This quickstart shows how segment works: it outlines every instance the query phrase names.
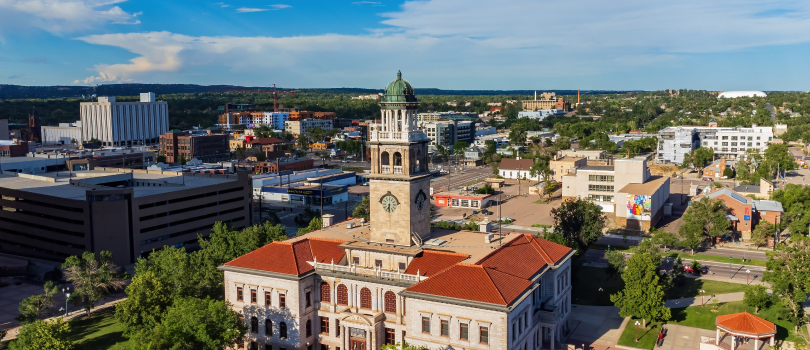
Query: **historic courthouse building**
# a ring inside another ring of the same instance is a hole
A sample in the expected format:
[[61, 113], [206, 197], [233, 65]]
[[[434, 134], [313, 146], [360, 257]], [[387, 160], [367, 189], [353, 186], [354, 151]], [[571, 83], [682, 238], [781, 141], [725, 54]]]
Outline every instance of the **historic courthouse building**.
[[428, 137], [416, 127], [417, 100], [412, 86], [399, 75], [388, 85], [381, 101], [382, 121], [369, 127], [371, 160], [370, 189], [370, 223], [355, 218], [335, 225], [324, 217], [324, 228], [283, 242], [274, 242], [223, 265], [226, 298], [234, 309], [242, 313], [249, 328], [241, 348], [256, 350], [328, 349], [333, 350], [355, 350], [378, 349], [384, 344], [407, 343], [432, 349], [551, 349], [571, 332], [568, 321], [571, 310], [571, 249], [527, 234], [511, 234], [501, 237], [483, 232], [444, 230], [430, 227], [429, 176], [427, 165]]

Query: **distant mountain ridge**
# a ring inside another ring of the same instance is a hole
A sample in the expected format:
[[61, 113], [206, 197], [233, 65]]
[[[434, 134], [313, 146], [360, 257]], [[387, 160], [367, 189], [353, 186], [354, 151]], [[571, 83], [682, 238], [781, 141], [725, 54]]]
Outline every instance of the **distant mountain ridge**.
[[[272, 87], [252, 87], [228, 85], [165, 84], [109, 84], [94, 86], [28, 86], [0, 84], [0, 99], [49, 98], [56, 98], [79, 97], [92, 95], [135, 96], [142, 92], [154, 92], [158, 94], [197, 93], [212, 92], [219, 92], [260, 90], [265, 91], [272, 90]], [[415, 88], [416, 94], [431, 95], [533, 95], [535, 90], [446, 90], [434, 88]], [[276, 87], [280, 90], [288, 90], [329, 91], [345, 93], [371, 94], [382, 92], [382, 89], [351, 88], [286, 88]], [[601, 90], [582, 90], [581, 94], [593, 94], [639, 92], [642, 90], [623, 90], [619, 91]], [[575, 95], [577, 90], [536, 90], [539, 92], [554, 92], [561, 95]]]

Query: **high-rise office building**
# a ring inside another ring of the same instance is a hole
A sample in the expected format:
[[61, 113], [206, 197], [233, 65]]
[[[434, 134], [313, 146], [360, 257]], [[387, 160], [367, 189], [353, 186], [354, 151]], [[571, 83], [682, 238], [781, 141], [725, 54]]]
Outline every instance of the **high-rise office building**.
[[158, 143], [159, 136], [168, 131], [168, 104], [164, 101], [156, 101], [154, 93], [140, 93], [140, 101], [134, 102], [116, 102], [115, 97], [99, 97], [97, 102], [82, 102], [80, 108], [82, 131], [82, 141], [99, 140], [102, 146], [126, 146], [152, 144]]

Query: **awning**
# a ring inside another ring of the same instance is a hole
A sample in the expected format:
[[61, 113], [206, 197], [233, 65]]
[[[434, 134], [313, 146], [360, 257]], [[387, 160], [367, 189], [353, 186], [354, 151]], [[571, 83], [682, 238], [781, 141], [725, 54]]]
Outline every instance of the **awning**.
[[739, 220], [736, 216], [729, 214], [727, 214], [727, 219], [731, 221], [739, 221]]

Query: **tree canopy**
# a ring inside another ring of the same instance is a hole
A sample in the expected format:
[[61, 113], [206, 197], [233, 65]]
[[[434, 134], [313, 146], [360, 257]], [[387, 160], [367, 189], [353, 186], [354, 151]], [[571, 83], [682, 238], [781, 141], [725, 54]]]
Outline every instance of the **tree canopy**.
[[706, 238], [710, 238], [714, 244], [715, 237], [721, 236], [727, 233], [730, 226], [726, 212], [726, 207], [722, 200], [705, 197], [700, 200], [692, 202], [683, 216], [683, 223], [679, 230], [679, 234], [683, 240], [682, 243], [691, 249], [693, 254]]
[[606, 218], [601, 207], [590, 201], [577, 198], [563, 201], [559, 207], [551, 209], [551, 215], [554, 219], [554, 232], [561, 235], [565, 241], [565, 245], [582, 250], [602, 236]]
[[627, 268], [620, 274], [625, 283], [624, 290], [610, 296], [610, 300], [620, 309], [620, 317], [633, 317], [642, 319], [645, 327], [648, 320], [652, 322], [665, 321], [671, 319], [671, 310], [664, 305], [665, 300], [665, 293], [658, 272], [660, 261], [656, 261], [648, 254], [641, 253], [633, 255], [627, 262]]
[[71, 350], [75, 348], [73, 342], [69, 340], [70, 325], [60, 317], [50, 321], [36, 320], [21, 327], [16, 339], [10, 342], [9, 347], [10, 350], [40, 350], [44, 349], [55, 350]]

